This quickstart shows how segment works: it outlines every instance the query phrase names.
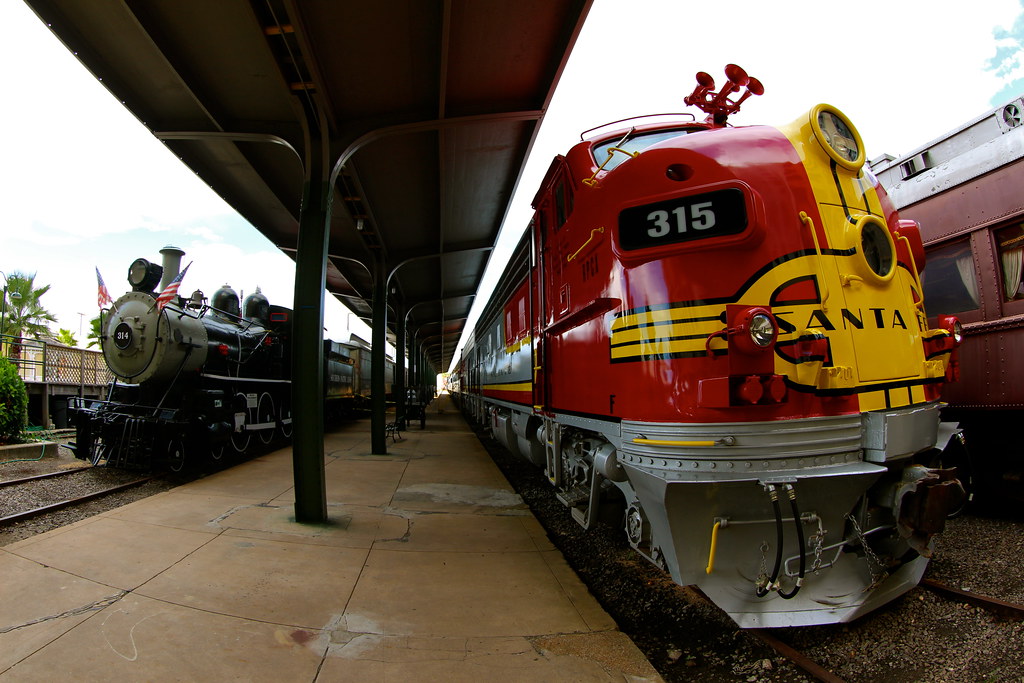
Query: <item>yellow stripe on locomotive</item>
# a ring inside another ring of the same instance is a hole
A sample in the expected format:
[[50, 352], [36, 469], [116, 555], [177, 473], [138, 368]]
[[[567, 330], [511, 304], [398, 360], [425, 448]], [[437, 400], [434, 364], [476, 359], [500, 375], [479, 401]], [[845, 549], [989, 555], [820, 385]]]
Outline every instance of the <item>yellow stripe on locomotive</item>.
[[[873, 283], [868, 276], [856, 280], [849, 275], [858, 271], [861, 254], [849, 247], [782, 260], [729, 303], [754, 306], [774, 302], [769, 309], [779, 322], [778, 349], [792, 348], [805, 339], [827, 339], [828, 354], [796, 351], [776, 353], [775, 372], [787, 377], [792, 388], [813, 392], [858, 393], [862, 411], [926, 402], [922, 382], [945, 376], [944, 360], [925, 360], [919, 318], [911, 293], [914, 276], [904, 269], [894, 266], [886, 278]], [[727, 351], [727, 342], [714, 334], [722, 329], [726, 318], [726, 303], [703, 304], [681, 302], [655, 310], [645, 310], [622, 315], [612, 322], [610, 338], [611, 362], [625, 362], [659, 358], [694, 358]], [[907, 390], [887, 397], [884, 388], [899, 380], [907, 385]], [[816, 292], [812, 299], [799, 299], [788, 291], [793, 286], [801, 293]]]

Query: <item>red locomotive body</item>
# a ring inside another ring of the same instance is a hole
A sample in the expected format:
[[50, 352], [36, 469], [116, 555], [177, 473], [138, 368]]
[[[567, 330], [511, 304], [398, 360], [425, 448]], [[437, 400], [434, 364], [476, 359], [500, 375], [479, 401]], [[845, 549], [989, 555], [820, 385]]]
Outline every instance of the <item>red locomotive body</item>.
[[[534, 201], [535, 217], [512, 257], [450, 384], [466, 411], [489, 426], [505, 445], [544, 468], [558, 495], [584, 527], [596, 522], [603, 509], [620, 509], [630, 544], [682, 584], [697, 584], [742, 626], [785, 626], [849, 620], [904, 592], [918, 581], [942, 521], [934, 515], [955, 503], [962, 491], [950, 473], [925, 466], [938, 441], [938, 397], [953, 355], [955, 319], [929, 330], [921, 302], [918, 262], [924, 262], [916, 225], [900, 221], [884, 192], [864, 169], [863, 143], [840, 111], [822, 104], [787, 127], [726, 127], [725, 119], [762, 86], [730, 65], [729, 82], [719, 94], [705, 73], [688, 101], [709, 114], [706, 120], [637, 125], [587, 138], [553, 161]], [[749, 91], [733, 102], [728, 96], [744, 87]]]

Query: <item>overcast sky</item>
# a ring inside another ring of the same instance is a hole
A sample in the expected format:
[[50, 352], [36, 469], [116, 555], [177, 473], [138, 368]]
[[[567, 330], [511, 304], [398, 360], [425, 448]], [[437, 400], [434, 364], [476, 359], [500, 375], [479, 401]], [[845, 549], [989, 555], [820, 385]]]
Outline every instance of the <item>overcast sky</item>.
[[[696, 71], [707, 71], [721, 84], [724, 65], [736, 62], [764, 83], [765, 95], [748, 100], [732, 124], [787, 124], [821, 101], [844, 110], [861, 132], [869, 157], [904, 154], [985, 111], [1024, 93], [1021, 66], [1022, 5], [1017, 0], [982, 0], [959, 12], [930, 0], [865, 0], [856, 4], [813, 1], [770, 2], [751, 0], [696, 4], [674, 0], [596, 0], [564, 75], [503, 229], [505, 240], [514, 241], [529, 220], [529, 202], [552, 157], [574, 145], [583, 130], [632, 115], [685, 110], [681, 99], [692, 90]], [[225, 282], [248, 294], [259, 284], [272, 303], [291, 306], [294, 265], [189, 171], [96, 81], [20, 0], [5, 0], [0, 3], [0, 22], [6, 28], [0, 51], [5, 98], [0, 117], [5, 143], [0, 168], [3, 215], [0, 272], [35, 271], [38, 283], [53, 285], [41, 302], [82, 341], [97, 310], [94, 266], [100, 269], [114, 298], [127, 288], [124, 278], [131, 261], [140, 256], [159, 261], [159, 249], [170, 243], [186, 250], [185, 262], [194, 261], [181, 290], [203, 289], [208, 295]], [[330, 298], [326, 337], [347, 339], [351, 315]]]

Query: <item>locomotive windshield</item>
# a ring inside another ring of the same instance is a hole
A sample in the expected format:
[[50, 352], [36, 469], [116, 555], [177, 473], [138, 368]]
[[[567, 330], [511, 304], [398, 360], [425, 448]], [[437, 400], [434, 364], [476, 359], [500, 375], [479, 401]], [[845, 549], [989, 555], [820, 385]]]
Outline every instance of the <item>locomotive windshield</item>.
[[644, 150], [656, 144], [672, 138], [703, 130], [705, 128], [695, 128], [691, 127], [666, 130], [658, 130], [640, 133], [635, 133], [631, 131], [621, 138], [617, 138], [597, 144], [593, 147], [593, 155], [596, 162], [599, 166], [607, 160], [603, 167], [604, 171], [610, 171], [617, 167], [621, 162], [628, 158], [627, 154], [618, 154], [612, 153], [612, 158], [608, 159], [610, 150], [614, 148], [623, 150], [630, 155]]

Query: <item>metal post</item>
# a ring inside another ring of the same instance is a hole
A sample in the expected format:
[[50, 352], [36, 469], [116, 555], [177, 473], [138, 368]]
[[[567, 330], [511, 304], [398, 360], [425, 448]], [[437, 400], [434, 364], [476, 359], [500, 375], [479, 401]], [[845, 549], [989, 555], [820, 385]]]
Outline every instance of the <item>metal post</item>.
[[415, 355], [415, 339], [417, 332], [413, 330], [407, 334], [407, 353], [409, 366], [408, 379], [408, 386], [411, 388], [417, 388], [416, 379], [416, 373], [417, 361]]
[[323, 324], [330, 214], [331, 189], [325, 164], [327, 143], [318, 131], [326, 131], [326, 123], [321, 115], [317, 131], [315, 123], [310, 122], [308, 150], [297, 241], [293, 322], [292, 327], [292, 369], [293, 464], [295, 491], [295, 519], [301, 523], [325, 523], [327, 519], [323, 434], [324, 430], [323, 405]]
[[378, 253], [375, 257], [375, 266], [372, 311], [371, 389], [371, 452], [375, 455], [386, 455], [387, 451], [385, 430], [386, 418], [385, 374], [387, 318], [386, 271], [383, 256]]
[[6, 357], [6, 353], [4, 351], [4, 340], [5, 318], [6, 308], [8, 289], [6, 283], [3, 292], [3, 298], [1, 303], [0, 301], [0, 356]]
[[405, 355], [404, 351], [405, 343], [405, 309], [403, 304], [397, 297], [394, 305], [396, 324], [396, 365], [393, 392], [396, 410], [396, 420], [401, 424], [405, 425], [406, 402]]

